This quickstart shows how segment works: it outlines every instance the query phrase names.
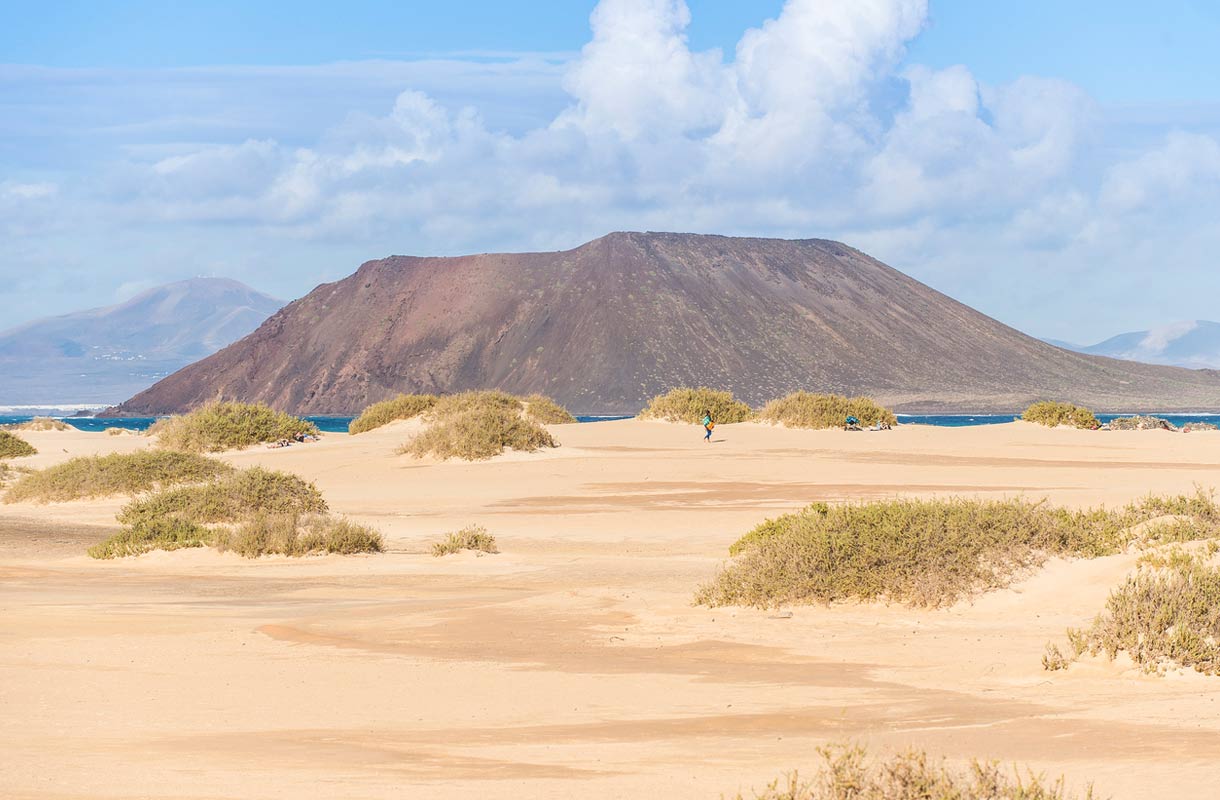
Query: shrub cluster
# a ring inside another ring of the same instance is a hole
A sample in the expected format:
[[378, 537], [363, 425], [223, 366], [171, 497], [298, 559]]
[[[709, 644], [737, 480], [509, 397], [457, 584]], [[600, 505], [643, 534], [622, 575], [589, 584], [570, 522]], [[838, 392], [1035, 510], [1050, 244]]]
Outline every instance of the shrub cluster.
[[484, 527], [476, 525], [470, 525], [458, 531], [449, 533], [444, 540], [433, 544], [432, 554], [437, 557], [457, 553], [463, 550], [472, 550], [492, 554], [499, 552], [495, 537], [489, 533]]
[[1066, 403], [1047, 401], [1041, 401], [1030, 405], [1022, 414], [1021, 418], [1026, 421], [1050, 427], [1065, 425], [1080, 429], [1095, 430], [1101, 426], [1091, 410]]
[[37, 454], [37, 450], [22, 438], [8, 431], [0, 430], [0, 459], [24, 457]]
[[693, 388], [675, 388], [664, 394], [653, 397], [638, 416], [643, 419], [655, 419], [692, 424], [698, 424], [706, 411], [710, 411], [713, 418], [718, 424], [736, 423], [751, 420], [755, 414], [748, 404], [735, 400], [731, 392], [715, 390], [705, 387]]
[[[869, 759], [865, 750], [860, 746], [839, 745], [818, 749], [822, 762], [814, 780], [804, 781], [796, 772], [773, 782], [762, 792], [753, 794], [754, 800], [1070, 800], [1078, 795], [1069, 794], [1062, 777], [1053, 781], [1027, 770], [1022, 774], [1014, 768], [1012, 772], [1001, 770], [998, 763], [974, 761], [967, 770], [956, 770], [929, 758], [926, 752], [911, 750], [882, 761]], [[1085, 788], [1084, 800], [1090, 800], [1094, 794], [1091, 786]], [[745, 800], [739, 793], [735, 800]]]
[[1110, 430], [1159, 430], [1178, 431], [1177, 427], [1165, 419], [1156, 417], [1135, 415], [1135, 416], [1114, 419], [1109, 424]]
[[1190, 553], [1176, 549], [1142, 558], [1138, 570], [1110, 595], [1102, 612], [1084, 629], [1068, 629], [1067, 635], [1072, 655], [1066, 656], [1053, 644], [1049, 644], [1042, 663], [1048, 670], [1063, 669], [1086, 652], [1092, 655], [1103, 653], [1112, 660], [1121, 652], [1127, 652], [1135, 663], [1148, 672], [1159, 672], [1170, 666], [1190, 668], [1207, 675], [1220, 675], [1220, 568], [1208, 562], [1218, 549], [1213, 541], [1206, 553]]
[[215, 536], [215, 545], [221, 552], [232, 551], [249, 558], [273, 554], [300, 556], [315, 554], [342, 554], [375, 553], [384, 551], [384, 541], [380, 533], [368, 527], [340, 518], [316, 514], [258, 514], [232, 529], [224, 528], [218, 530]]
[[139, 555], [156, 550], [171, 550], [203, 547], [212, 543], [214, 534], [210, 529], [178, 517], [169, 516], [143, 520], [126, 527], [118, 533], [87, 550], [88, 555], [96, 559], [111, 559]]
[[577, 419], [565, 408], [550, 398], [539, 394], [533, 394], [523, 398], [526, 415], [535, 422], [546, 425], [557, 424], [569, 424], [576, 423]]
[[26, 475], [5, 493], [4, 502], [34, 501], [39, 503], [58, 502], [122, 494], [130, 495], [176, 484], [204, 482], [233, 472], [233, 468], [215, 459], [196, 454], [173, 451], [146, 451], [74, 458], [60, 464]]
[[254, 467], [226, 475], [209, 483], [165, 489], [135, 500], [124, 507], [117, 516], [120, 523], [131, 525], [166, 517], [175, 517], [200, 524], [235, 523], [259, 513], [278, 514], [320, 513], [327, 510], [327, 504], [315, 486], [296, 475]]
[[[994, 501], [957, 499], [879, 501], [836, 506], [818, 505], [762, 523], [732, 546], [733, 558], [710, 583], [697, 590], [696, 601], [702, 604], [771, 607], [789, 603], [829, 602], [842, 599], [886, 600], [927, 607], [948, 604], [973, 593], [1006, 586], [1017, 573], [1043, 563], [1049, 554], [1092, 557], [1116, 553], [1131, 545], [1206, 539], [1220, 534], [1220, 509], [1211, 495], [1200, 492], [1192, 496], [1146, 499], [1118, 510], [1072, 510], [1019, 499]], [[1142, 525], [1172, 515], [1172, 521]]]
[[401, 448], [400, 452], [420, 457], [431, 454], [440, 459], [457, 458], [468, 460], [485, 460], [501, 453], [507, 448], [524, 452], [532, 452], [542, 448], [559, 446], [551, 434], [538, 422], [527, 415], [526, 406], [521, 399], [498, 391], [476, 391], [441, 397], [427, 415], [428, 424], [425, 430]]
[[781, 398], [770, 401], [759, 411], [758, 416], [760, 420], [797, 428], [824, 429], [842, 427], [849, 416], [855, 417], [863, 426], [872, 426], [883, 423], [893, 426], [898, 422], [892, 411], [878, 404], [870, 398], [864, 397], [849, 398], [837, 395], [825, 395], [798, 391]]
[[73, 427], [60, 420], [49, 417], [35, 417], [30, 420], [11, 426], [14, 430], [37, 431], [62, 431], [71, 430]]
[[218, 401], [202, 407], [185, 415], [158, 420], [148, 431], [148, 435], [157, 435], [159, 447], [189, 452], [214, 452], [244, 448], [260, 443], [294, 439], [299, 436], [318, 435], [318, 429], [312, 423], [270, 408], [265, 405]]
[[394, 398], [367, 406], [349, 425], [349, 434], [357, 434], [373, 430], [395, 421], [411, 419], [420, 415], [432, 408], [438, 400], [437, 396], [429, 394], [401, 394]]

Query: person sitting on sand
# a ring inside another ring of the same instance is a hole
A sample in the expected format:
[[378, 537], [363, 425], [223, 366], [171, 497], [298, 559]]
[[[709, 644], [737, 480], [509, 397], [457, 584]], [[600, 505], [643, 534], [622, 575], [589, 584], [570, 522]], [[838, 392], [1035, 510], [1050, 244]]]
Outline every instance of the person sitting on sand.
[[704, 442], [709, 442], [715, 423], [712, 417], [710, 410], [705, 410], [702, 420], [702, 424], [705, 430]]

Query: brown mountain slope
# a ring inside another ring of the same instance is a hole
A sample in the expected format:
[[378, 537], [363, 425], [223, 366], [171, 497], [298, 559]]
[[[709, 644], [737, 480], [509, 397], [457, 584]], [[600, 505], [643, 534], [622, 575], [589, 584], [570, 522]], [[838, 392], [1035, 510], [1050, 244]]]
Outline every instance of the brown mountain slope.
[[394, 257], [366, 263], [351, 277], [319, 288], [283, 309], [243, 340], [166, 378], [115, 409], [124, 414], [179, 412], [218, 396], [265, 403], [298, 413], [350, 413], [400, 392], [448, 392], [479, 387], [549, 394], [576, 411], [590, 413], [636, 412], [647, 397], [677, 385], [725, 387], [754, 404], [799, 388], [873, 396], [910, 411], [1010, 411], [1039, 398], [1067, 399], [1104, 410], [1220, 408], [1220, 373], [1145, 365], [1068, 352], [1036, 340], [972, 310], [850, 247], [825, 240], [781, 240], [659, 233], [615, 233], [566, 252], [480, 255], [451, 258]]

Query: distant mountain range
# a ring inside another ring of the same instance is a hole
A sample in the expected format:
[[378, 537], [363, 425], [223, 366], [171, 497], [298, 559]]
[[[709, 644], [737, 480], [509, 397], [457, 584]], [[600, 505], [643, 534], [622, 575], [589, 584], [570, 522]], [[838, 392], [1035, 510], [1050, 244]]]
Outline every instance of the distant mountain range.
[[400, 392], [445, 392], [494, 387], [518, 393], [542, 392], [580, 413], [634, 413], [652, 395], [676, 386], [719, 386], [756, 405], [797, 389], [873, 396], [903, 412], [1014, 411], [1037, 399], [1066, 399], [1105, 411], [1220, 409], [1220, 373], [1143, 364], [1069, 352], [1018, 332], [841, 243], [823, 240], [786, 240], [661, 233], [614, 233], [564, 252], [477, 255], [451, 258], [392, 257], [366, 263], [346, 279], [320, 287], [282, 309], [249, 336], [155, 384], [115, 409], [113, 413], [142, 414], [184, 411], [216, 397], [264, 402], [300, 414], [348, 414]]
[[169, 374], [216, 351], [252, 332], [284, 303], [231, 279], [197, 278], [150, 289], [121, 304], [38, 320], [0, 333], [0, 405], [94, 404], [105, 407], [144, 389]]
[[1195, 369], [1207, 368], [1220, 369], [1220, 323], [1199, 320], [1173, 323], [1149, 330], [1120, 334], [1097, 344], [1085, 346], [1056, 340], [1045, 340], [1052, 344], [1078, 352], [1149, 363], [1171, 365]]

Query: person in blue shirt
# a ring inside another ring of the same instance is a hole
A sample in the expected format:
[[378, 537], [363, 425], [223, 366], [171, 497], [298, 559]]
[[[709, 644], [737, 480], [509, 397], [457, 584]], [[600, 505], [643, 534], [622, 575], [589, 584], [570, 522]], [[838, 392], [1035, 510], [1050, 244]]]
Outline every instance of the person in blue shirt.
[[703, 417], [701, 422], [705, 430], [704, 442], [709, 442], [715, 423], [712, 417], [710, 410], [705, 410]]

